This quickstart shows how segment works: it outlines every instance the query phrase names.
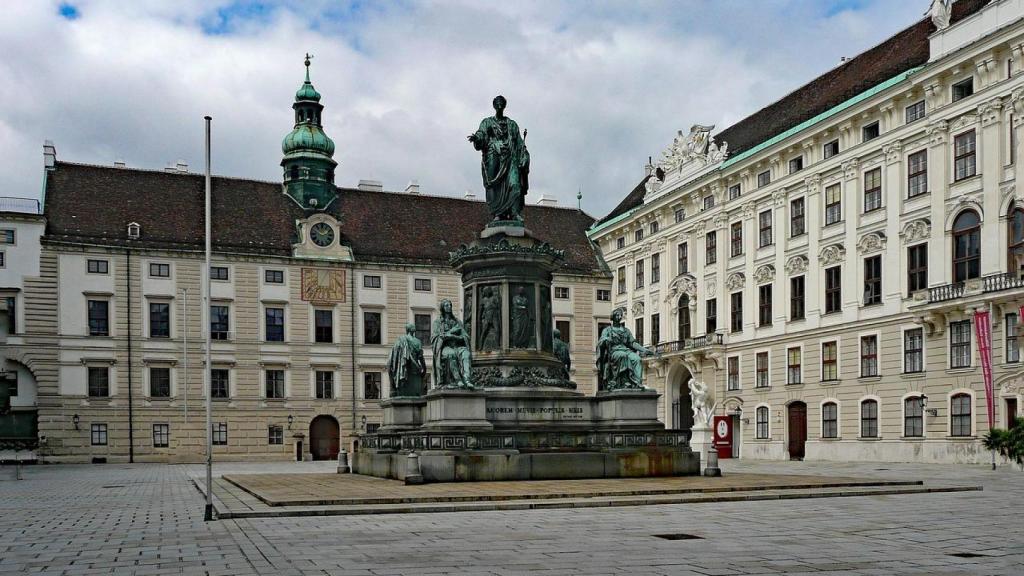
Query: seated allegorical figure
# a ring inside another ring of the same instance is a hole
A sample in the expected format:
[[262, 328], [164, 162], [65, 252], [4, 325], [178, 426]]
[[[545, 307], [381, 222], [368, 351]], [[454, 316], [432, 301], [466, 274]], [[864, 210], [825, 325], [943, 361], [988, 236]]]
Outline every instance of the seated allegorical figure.
[[646, 348], [636, 341], [629, 329], [623, 325], [624, 310], [620, 307], [611, 314], [612, 325], [604, 329], [598, 341], [597, 362], [599, 371], [606, 390], [633, 389], [643, 389], [643, 369], [641, 357], [652, 355], [652, 351]]
[[471, 376], [471, 357], [469, 336], [463, 325], [453, 314], [451, 300], [445, 299], [440, 302], [441, 315], [433, 322], [431, 337], [433, 356], [433, 379], [435, 388], [452, 388], [475, 389]]

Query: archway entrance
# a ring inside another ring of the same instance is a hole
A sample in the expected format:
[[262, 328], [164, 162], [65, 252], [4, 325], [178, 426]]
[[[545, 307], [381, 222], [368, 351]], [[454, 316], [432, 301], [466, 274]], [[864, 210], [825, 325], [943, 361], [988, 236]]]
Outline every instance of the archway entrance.
[[795, 401], [788, 405], [788, 450], [790, 459], [797, 460], [802, 460], [805, 455], [805, 447], [807, 436], [807, 408], [805, 402]]
[[672, 429], [681, 430], [691, 430], [694, 424], [692, 408], [692, 401], [689, 389], [689, 382], [691, 375], [689, 371], [681, 368], [676, 375], [675, 380], [675, 398], [672, 405], [671, 420]]
[[321, 415], [313, 419], [310, 425], [309, 435], [310, 439], [310, 450], [313, 460], [327, 460], [336, 459], [339, 451], [340, 435], [340, 428], [338, 422], [333, 416]]

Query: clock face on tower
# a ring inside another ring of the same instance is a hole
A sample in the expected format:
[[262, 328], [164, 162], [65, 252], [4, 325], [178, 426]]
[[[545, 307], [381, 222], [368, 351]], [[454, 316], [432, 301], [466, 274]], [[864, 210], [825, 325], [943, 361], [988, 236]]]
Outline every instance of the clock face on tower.
[[322, 222], [315, 224], [310, 228], [310, 238], [314, 244], [320, 247], [328, 247], [334, 240], [334, 230], [329, 224]]

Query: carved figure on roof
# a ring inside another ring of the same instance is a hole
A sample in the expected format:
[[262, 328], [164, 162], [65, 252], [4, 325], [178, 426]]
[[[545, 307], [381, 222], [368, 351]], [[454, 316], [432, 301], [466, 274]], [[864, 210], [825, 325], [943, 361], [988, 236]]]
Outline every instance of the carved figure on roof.
[[525, 143], [526, 132], [521, 133], [517, 123], [503, 114], [508, 101], [503, 96], [497, 95], [492, 102], [495, 114], [482, 120], [477, 131], [467, 137], [474, 147], [482, 153], [481, 170], [488, 208], [494, 221], [522, 221], [522, 215], [529, 186], [528, 178], [530, 159]]
[[925, 15], [930, 17], [937, 30], [943, 30], [949, 26], [951, 14], [951, 7], [947, 0], [932, 0], [928, 10]]

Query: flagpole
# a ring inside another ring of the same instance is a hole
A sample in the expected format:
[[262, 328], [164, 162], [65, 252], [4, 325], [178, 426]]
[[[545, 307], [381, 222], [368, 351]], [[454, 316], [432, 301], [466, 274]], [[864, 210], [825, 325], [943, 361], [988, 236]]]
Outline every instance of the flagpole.
[[211, 358], [211, 338], [209, 312], [211, 287], [210, 282], [211, 248], [211, 158], [210, 150], [211, 117], [205, 115], [205, 266], [201, 274], [203, 291], [203, 312], [200, 317], [204, 320], [203, 331], [205, 338], [205, 361], [203, 373], [206, 425], [206, 500], [204, 518], [207, 521], [213, 520], [212, 482], [212, 427], [211, 400], [212, 394], [210, 378]]

